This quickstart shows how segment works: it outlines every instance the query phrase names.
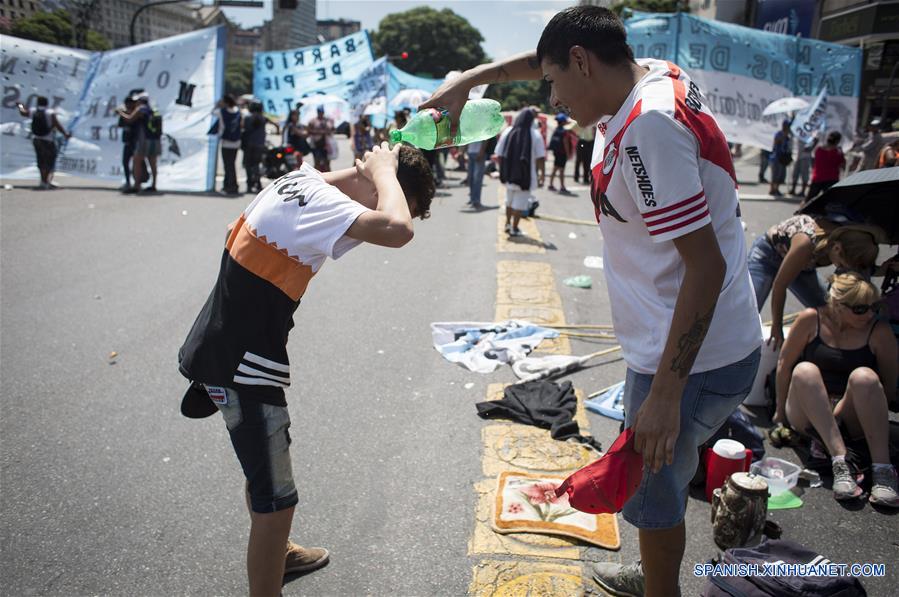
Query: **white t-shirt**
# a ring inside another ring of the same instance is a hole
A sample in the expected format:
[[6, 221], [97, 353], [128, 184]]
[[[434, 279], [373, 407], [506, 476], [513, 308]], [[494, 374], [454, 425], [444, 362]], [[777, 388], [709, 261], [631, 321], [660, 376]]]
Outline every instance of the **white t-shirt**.
[[641, 373], [653, 374], [658, 370], [686, 267], [672, 240], [712, 223], [727, 269], [714, 316], [691, 373], [707, 371], [739, 361], [761, 345], [761, 326], [747, 265], [747, 254], [741, 221], [735, 174], [726, 140], [695, 84], [679, 67], [667, 61], [638, 60], [639, 64], [652, 70], [636, 85], [618, 112], [598, 125], [592, 164], [594, 179], [591, 195], [604, 240], [604, 261], [615, 330], [629, 368]]
[[[247, 208], [242, 216], [246, 225], [257, 239], [275, 247], [289, 257], [310, 268], [312, 276], [316, 273], [327, 258], [337, 259], [362, 241], [345, 236], [346, 231], [358, 217], [369, 209], [349, 197], [332, 185], [326, 183], [321, 174], [307, 163], [300, 168], [277, 180], [264, 189]], [[234, 257], [240, 263], [239, 256]]]
[[[537, 187], [538, 180], [537, 178], [536, 161], [541, 158], [545, 158], [546, 152], [539, 130], [531, 128], [531, 183], [529, 192], [532, 193]], [[508, 137], [513, 127], [509, 127], [501, 133], [495, 150], [495, 154], [506, 159], [506, 150]], [[513, 192], [522, 190], [518, 184], [507, 184], [507, 191]]]

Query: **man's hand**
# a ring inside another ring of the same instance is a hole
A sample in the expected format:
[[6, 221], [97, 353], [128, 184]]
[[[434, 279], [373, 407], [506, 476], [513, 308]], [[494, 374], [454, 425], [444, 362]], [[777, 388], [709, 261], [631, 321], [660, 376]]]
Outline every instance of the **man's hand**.
[[771, 347], [775, 352], [781, 348], [784, 342], [783, 327], [782, 325], [776, 325], [772, 324], [770, 337], [767, 341], [767, 345]]
[[671, 465], [673, 461], [675, 444], [679, 434], [680, 414], [680, 400], [659, 396], [650, 389], [650, 394], [637, 412], [633, 428], [635, 435], [634, 447], [637, 452], [643, 455], [644, 467], [657, 474], [665, 463]]
[[473, 85], [467, 81], [464, 76], [459, 76], [451, 80], [446, 80], [432, 95], [429, 99], [418, 107], [418, 111], [429, 108], [446, 109], [451, 120], [451, 135], [455, 139], [462, 110], [468, 100], [469, 92]]
[[372, 150], [365, 153], [362, 160], [356, 159], [355, 166], [358, 173], [370, 181], [374, 182], [378, 176], [387, 173], [392, 174], [395, 178], [398, 165], [398, 157], [401, 144], [396, 144], [392, 150], [389, 147], [389, 143], [385, 141], [379, 146], [375, 146]]

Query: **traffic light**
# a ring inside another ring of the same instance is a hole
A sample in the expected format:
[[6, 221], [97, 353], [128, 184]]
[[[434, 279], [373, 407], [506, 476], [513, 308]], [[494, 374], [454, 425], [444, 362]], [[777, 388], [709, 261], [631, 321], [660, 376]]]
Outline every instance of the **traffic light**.
[[404, 60], [408, 59], [409, 55], [408, 52], [404, 51], [400, 54], [400, 58], [403, 60]]

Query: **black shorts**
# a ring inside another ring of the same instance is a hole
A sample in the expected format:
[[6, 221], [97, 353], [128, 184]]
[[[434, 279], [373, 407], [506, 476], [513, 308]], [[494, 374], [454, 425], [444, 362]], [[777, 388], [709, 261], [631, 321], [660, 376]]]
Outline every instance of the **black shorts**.
[[559, 167], [563, 167], [566, 165], [568, 157], [566, 153], [562, 152], [560, 153], [554, 152], [553, 154], [554, 158], [554, 162], [555, 166]]
[[38, 168], [42, 170], [54, 170], [57, 156], [57, 151], [56, 142], [49, 140], [37, 139], [33, 139], [33, 143], [36, 155]]

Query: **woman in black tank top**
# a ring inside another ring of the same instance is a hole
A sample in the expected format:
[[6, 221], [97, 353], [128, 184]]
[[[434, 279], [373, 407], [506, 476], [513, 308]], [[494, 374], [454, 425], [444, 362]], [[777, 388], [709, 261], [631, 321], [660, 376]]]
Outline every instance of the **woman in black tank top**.
[[851, 438], [865, 438], [872, 457], [874, 478], [870, 502], [899, 508], [899, 490], [894, 469], [889, 464], [888, 428], [889, 418], [888, 403], [895, 399], [897, 375], [897, 344], [889, 326], [875, 317], [879, 294], [876, 288], [857, 274], [848, 273], [833, 276], [826, 307], [803, 310], [792, 327], [781, 352], [777, 370], [775, 423], [782, 422], [807, 435], [817, 433], [833, 459], [835, 499], [857, 499], [862, 493], [844, 460], [846, 449], [841, 429]]

